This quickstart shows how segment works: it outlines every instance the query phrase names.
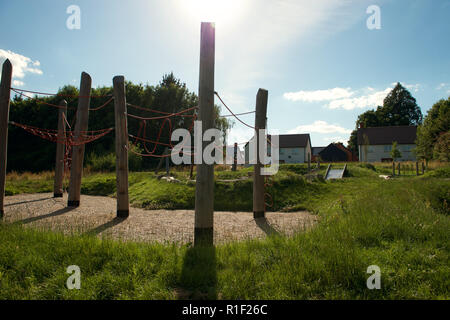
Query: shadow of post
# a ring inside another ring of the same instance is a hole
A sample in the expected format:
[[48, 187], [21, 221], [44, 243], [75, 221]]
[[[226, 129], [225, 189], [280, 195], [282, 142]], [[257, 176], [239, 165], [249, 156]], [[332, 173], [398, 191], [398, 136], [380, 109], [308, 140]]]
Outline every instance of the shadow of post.
[[214, 246], [199, 246], [197, 247], [192, 247], [187, 249], [184, 258], [179, 284], [180, 287], [176, 294], [178, 299], [184, 300], [188, 299], [199, 300], [216, 300], [218, 296], [217, 291], [217, 278], [216, 251]]
[[121, 223], [126, 220], [127, 220], [127, 218], [115, 217], [114, 219], [103, 224], [93, 229], [86, 232], [87, 235], [97, 235], [104, 231], [117, 225]]
[[48, 214], [27, 218], [19, 221], [17, 222], [25, 224], [29, 223], [44, 219], [57, 216], [62, 215], [71, 211], [75, 209], [75, 208], [70, 207], [66, 207], [55, 211]]
[[273, 228], [265, 217], [260, 217], [262, 218], [256, 218], [255, 221], [258, 227], [268, 235], [270, 236], [273, 235], [280, 235], [279, 231], [277, 231], [274, 227]]
[[43, 198], [32, 200], [22, 201], [13, 203], [5, 204], [4, 207], [7, 207], [17, 205], [29, 203], [38, 202], [47, 200], [54, 199], [54, 197], [45, 197], [47, 198]]

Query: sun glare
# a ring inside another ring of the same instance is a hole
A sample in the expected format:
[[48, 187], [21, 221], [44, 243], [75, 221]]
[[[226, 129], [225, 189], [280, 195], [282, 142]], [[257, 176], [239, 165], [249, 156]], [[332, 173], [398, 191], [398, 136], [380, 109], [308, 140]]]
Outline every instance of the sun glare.
[[238, 13], [242, 12], [242, 6], [247, 1], [241, 0], [181, 0], [185, 8], [185, 11], [189, 13], [189, 15], [193, 17], [199, 21], [206, 22], [214, 22], [222, 25], [230, 22], [236, 17]]

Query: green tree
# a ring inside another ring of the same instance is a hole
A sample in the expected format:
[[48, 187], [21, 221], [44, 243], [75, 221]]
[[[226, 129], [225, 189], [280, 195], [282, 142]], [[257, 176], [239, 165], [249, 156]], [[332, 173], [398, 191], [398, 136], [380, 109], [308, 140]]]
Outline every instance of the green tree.
[[446, 161], [446, 162], [450, 161], [450, 131], [446, 131], [448, 132], [441, 134], [434, 145], [433, 152], [433, 158], [440, 161]]
[[417, 104], [415, 99], [408, 90], [399, 83], [397, 83], [393, 90], [386, 97], [383, 102], [383, 107], [378, 107], [376, 113], [381, 127], [382, 126], [408, 126], [421, 124], [422, 120], [422, 115], [421, 110]]
[[410, 126], [419, 125], [422, 121], [422, 113], [420, 108], [417, 104], [415, 99], [408, 90], [399, 83], [397, 83], [393, 90], [386, 97], [383, 102], [383, 106], [378, 106], [376, 110], [369, 110], [359, 115], [356, 122], [356, 128], [351, 133], [348, 145], [351, 150], [356, 153], [357, 151], [357, 128], [362, 127], [400, 126]]
[[401, 158], [402, 155], [397, 146], [397, 142], [395, 140], [392, 145], [391, 152], [390, 151], [391, 157], [392, 157], [395, 162], [397, 160], [395, 159]]
[[[434, 158], [442, 158], [441, 147], [445, 145], [445, 141], [445, 134], [449, 132], [450, 128], [450, 97], [446, 100], [442, 99], [435, 103], [428, 112], [422, 124], [418, 127], [415, 152], [418, 158], [428, 161]], [[435, 146], [438, 140], [443, 134], [444, 136], [443, 140], [439, 142], [439, 147]]]
[[[196, 94], [189, 91], [183, 82], [171, 73], [163, 76], [162, 81], [156, 85], [126, 83], [126, 94], [128, 114], [149, 118], [161, 117], [165, 113], [176, 113], [186, 109], [198, 106], [198, 98]], [[58, 105], [63, 98], [68, 101], [68, 123], [74, 128], [76, 118], [75, 114], [78, 101], [77, 97], [79, 93], [77, 88], [73, 86], [63, 86], [58, 93], [65, 96], [38, 97], [39, 99], [16, 96], [12, 99], [9, 120], [24, 124], [47, 129], [56, 129], [58, 110], [50, 106], [40, 103], [40, 101]], [[54, 167], [55, 157], [55, 144], [34, 136], [15, 126], [9, 126], [8, 165], [8, 170], [25, 171], [34, 171], [50, 170]], [[145, 121], [145, 136], [149, 139], [155, 141], [160, 134], [159, 141], [166, 144], [170, 142], [170, 127], [174, 130], [178, 128], [191, 128], [194, 120], [193, 116], [198, 110], [192, 110], [183, 116], [171, 117], [169, 121], [162, 118]], [[89, 130], [98, 130], [115, 126], [113, 102], [101, 109], [89, 112]], [[98, 157], [114, 153], [114, 132], [86, 145], [86, 156], [93, 154]], [[104, 104], [113, 92], [112, 87], [99, 87], [91, 90], [91, 101], [90, 108], [94, 109]], [[216, 127], [223, 131], [225, 136], [232, 123], [226, 118], [219, 118], [220, 108], [215, 106]], [[131, 135], [137, 136], [144, 121], [128, 117], [128, 130]], [[155, 154], [162, 154], [165, 147], [151, 143], [144, 144], [138, 141], [136, 150], [155, 150]], [[150, 157], [144, 157], [141, 164], [136, 160], [129, 160], [138, 167], [142, 166], [144, 170], [154, 167], [158, 161]], [[67, 94], [75, 97], [66, 97]], [[129, 140], [134, 143], [134, 138]]]

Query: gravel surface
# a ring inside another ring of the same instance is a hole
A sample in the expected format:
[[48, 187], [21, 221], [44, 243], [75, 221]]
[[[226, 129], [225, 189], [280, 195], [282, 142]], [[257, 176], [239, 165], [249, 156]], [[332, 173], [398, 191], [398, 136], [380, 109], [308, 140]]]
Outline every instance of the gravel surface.
[[[67, 194], [62, 198], [53, 198], [53, 193], [41, 193], [10, 196], [5, 198], [5, 222], [12, 222], [20, 221], [26, 226], [40, 229], [61, 231], [67, 234], [80, 233], [89, 233], [104, 237], [126, 240], [149, 242], [156, 241], [170, 243], [174, 242], [182, 244], [193, 242], [194, 210], [146, 210], [138, 208], [130, 208], [130, 215], [128, 219], [116, 219], [116, 199], [108, 197], [91, 196], [81, 195], [81, 206], [77, 208], [67, 208]], [[214, 240], [215, 244], [239, 240], [261, 238], [271, 233], [281, 233], [289, 236], [297, 231], [306, 229], [317, 223], [318, 217], [303, 211], [286, 213], [276, 212], [268, 212], [265, 219], [253, 220], [253, 214], [248, 212], [214, 212]]]

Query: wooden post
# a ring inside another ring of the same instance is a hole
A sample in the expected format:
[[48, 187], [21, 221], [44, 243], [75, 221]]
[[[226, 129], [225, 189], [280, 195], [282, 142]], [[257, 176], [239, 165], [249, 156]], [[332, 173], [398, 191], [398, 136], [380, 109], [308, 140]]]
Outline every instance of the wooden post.
[[424, 174], [425, 170], [425, 165], [423, 161], [422, 162], [422, 174]]
[[266, 125], [266, 120], [268, 96], [268, 91], [263, 89], [259, 89], [257, 95], [256, 101], [255, 122], [255, 133], [256, 137], [255, 141], [257, 145], [256, 150], [256, 162], [254, 165], [253, 190], [253, 211], [255, 219], [265, 217], [265, 204], [264, 195], [265, 191], [264, 182], [264, 177], [260, 173], [261, 169], [263, 166], [260, 159], [259, 154], [259, 130], [265, 129]]
[[[77, 207], [80, 205], [81, 183], [83, 167], [83, 163], [85, 148], [85, 144], [74, 145], [72, 151], [72, 157], [68, 199], [68, 207]], [[83, 72], [81, 76], [80, 89], [80, 96], [78, 100], [78, 104], [76, 118], [76, 122], [74, 132], [75, 143], [82, 133], [88, 130], [89, 104], [90, 104], [91, 78], [87, 73]]]
[[238, 146], [237, 143], [234, 143], [234, 149], [233, 160], [232, 171], [236, 171], [237, 167], [237, 150]]
[[164, 155], [165, 155], [165, 162], [166, 176], [170, 177], [170, 165], [169, 156], [171, 153], [169, 149], [169, 148], [166, 147]]
[[[202, 141], [201, 153], [202, 163], [196, 166], [197, 173], [196, 180], [195, 203], [195, 217], [194, 246], [213, 246], [213, 227], [214, 205], [214, 165], [208, 165], [204, 163], [203, 157], [203, 153], [206, 143]], [[199, 80], [199, 120], [202, 121], [202, 134], [207, 130], [214, 127], [214, 116], [213, 112], [214, 104], [214, 79], [215, 57], [215, 27], [214, 23], [206, 22], [201, 22], [201, 29], [200, 63]]]
[[115, 139], [116, 161], [116, 178], [117, 200], [117, 217], [122, 218], [127, 218], [129, 215], [129, 204], [128, 181], [128, 140], [127, 117], [126, 97], [125, 90], [125, 80], [123, 76], [117, 76], [113, 78], [115, 117]]
[[392, 165], [392, 175], [395, 176], [395, 163], [393, 160]]
[[398, 173], [399, 177], [401, 174], [400, 169], [401, 165], [399, 161], [398, 166]]
[[59, 197], [63, 197], [63, 189], [64, 167], [64, 162], [65, 144], [61, 142], [65, 141], [66, 123], [64, 119], [67, 113], [67, 103], [65, 100], [61, 100], [60, 107], [58, 113], [58, 129], [56, 149], [55, 177], [54, 180], [54, 196], [55, 198]]
[[419, 176], [419, 165], [417, 161], [416, 162], [416, 175]]
[[6, 59], [2, 67], [2, 72], [0, 88], [0, 218], [4, 217], [4, 204], [5, 188], [6, 176], [7, 154], [8, 130], [9, 117], [10, 99], [10, 90], [12, 78], [12, 65], [8, 58]]

